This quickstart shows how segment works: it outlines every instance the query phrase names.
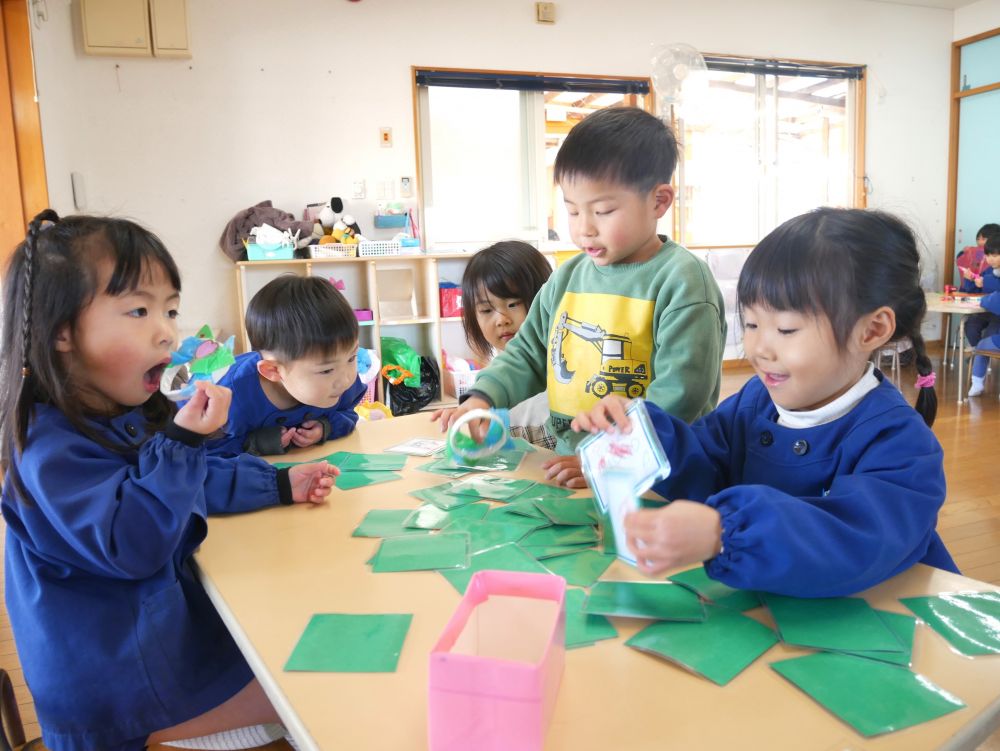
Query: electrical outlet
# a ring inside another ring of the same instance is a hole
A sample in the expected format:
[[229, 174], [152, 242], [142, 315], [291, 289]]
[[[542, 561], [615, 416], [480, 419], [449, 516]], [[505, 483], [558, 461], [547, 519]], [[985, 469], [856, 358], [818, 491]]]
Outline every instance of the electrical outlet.
[[361, 199], [365, 198], [366, 193], [364, 180], [355, 180], [352, 185], [352, 198], [357, 199]]
[[536, 22], [544, 24], [555, 24], [556, 19], [555, 14], [555, 2], [536, 2]]
[[400, 196], [403, 198], [410, 198], [412, 195], [412, 178], [407, 176], [400, 177]]
[[379, 130], [380, 145], [383, 147], [392, 147], [392, 127], [381, 127]]

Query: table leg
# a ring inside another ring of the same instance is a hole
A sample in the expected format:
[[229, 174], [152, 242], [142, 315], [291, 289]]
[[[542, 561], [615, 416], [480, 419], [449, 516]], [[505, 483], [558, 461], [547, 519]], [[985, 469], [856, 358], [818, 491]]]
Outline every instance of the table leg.
[[942, 313], [942, 323], [944, 327], [944, 343], [942, 363], [942, 369], [952, 366], [952, 362], [949, 349], [950, 343], [950, 334], [952, 322], [950, 313]]
[[958, 404], [963, 404], [963, 394], [965, 387], [963, 375], [964, 365], [964, 354], [965, 328], [966, 316], [961, 314], [960, 318], [959, 329], [957, 334], [958, 338], [959, 353], [957, 391], [958, 399]]

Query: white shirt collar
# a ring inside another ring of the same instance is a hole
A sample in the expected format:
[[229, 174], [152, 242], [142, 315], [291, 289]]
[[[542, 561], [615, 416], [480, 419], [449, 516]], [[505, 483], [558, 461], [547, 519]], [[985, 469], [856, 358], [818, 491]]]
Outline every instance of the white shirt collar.
[[831, 422], [845, 415], [853, 409], [867, 393], [879, 386], [879, 380], [874, 374], [874, 364], [869, 362], [865, 372], [859, 380], [845, 393], [833, 401], [814, 410], [804, 411], [793, 411], [784, 409], [776, 404], [774, 404], [779, 414], [778, 424], [789, 428], [800, 429], [814, 427]]

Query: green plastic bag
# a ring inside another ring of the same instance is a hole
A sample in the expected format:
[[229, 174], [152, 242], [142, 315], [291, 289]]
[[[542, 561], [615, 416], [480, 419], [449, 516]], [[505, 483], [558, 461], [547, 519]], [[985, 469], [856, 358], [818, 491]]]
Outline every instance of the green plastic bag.
[[402, 339], [397, 337], [382, 336], [381, 341], [381, 358], [384, 366], [392, 366], [408, 371], [410, 375], [405, 377], [403, 384], [410, 387], [418, 387], [422, 384], [420, 379], [421, 363], [420, 355]]

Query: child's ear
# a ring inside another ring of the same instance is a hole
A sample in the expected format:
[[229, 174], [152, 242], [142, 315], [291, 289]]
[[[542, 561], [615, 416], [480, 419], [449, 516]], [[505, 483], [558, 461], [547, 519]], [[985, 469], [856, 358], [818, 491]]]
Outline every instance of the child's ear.
[[896, 326], [895, 312], [888, 306], [884, 306], [868, 314], [861, 320], [860, 345], [863, 351], [871, 352], [885, 345], [891, 338], [895, 332]]
[[73, 350], [71, 333], [69, 324], [64, 324], [56, 333], [54, 340], [54, 347], [57, 352], [68, 353]]
[[666, 183], [657, 185], [653, 188], [654, 206], [655, 214], [657, 219], [663, 217], [671, 206], [675, 197], [675, 191], [672, 185]]
[[262, 358], [257, 364], [257, 370], [260, 376], [269, 381], [279, 383], [283, 380], [280, 370], [280, 366], [278, 362], [270, 359]]

